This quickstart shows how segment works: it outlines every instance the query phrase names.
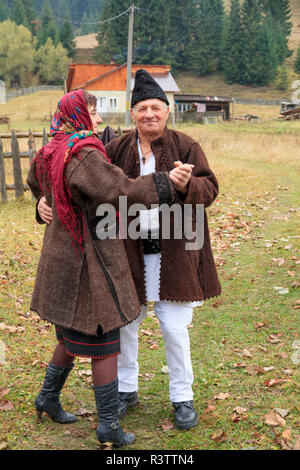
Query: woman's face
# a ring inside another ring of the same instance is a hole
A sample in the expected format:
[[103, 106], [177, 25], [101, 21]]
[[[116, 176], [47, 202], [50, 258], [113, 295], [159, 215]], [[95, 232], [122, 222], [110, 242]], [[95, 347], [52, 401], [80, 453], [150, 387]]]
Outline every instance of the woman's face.
[[98, 113], [96, 109], [96, 106], [88, 106], [88, 109], [90, 116], [92, 122], [93, 128], [94, 133], [97, 133], [98, 129], [98, 124], [102, 123], [102, 120]]

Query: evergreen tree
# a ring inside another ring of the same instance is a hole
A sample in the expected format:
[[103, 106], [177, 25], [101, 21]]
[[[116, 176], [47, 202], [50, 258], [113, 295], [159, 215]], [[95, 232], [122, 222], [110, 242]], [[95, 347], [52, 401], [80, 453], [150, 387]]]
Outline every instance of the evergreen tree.
[[12, 21], [18, 25], [22, 25], [28, 28], [29, 30], [29, 24], [27, 16], [27, 12], [23, 2], [23, 0], [14, 0], [10, 16], [11, 21]]
[[277, 82], [277, 88], [280, 90], [284, 91], [289, 89], [289, 75], [286, 66], [282, 66], [279, 71]]
[[170, 32], [171, 22], [171, 11], [170, 2], [162, 0], [139, 1], [140, 8], [145, 8], [145, 11], [141, 10], [142, 14], [137, 11], [136, 15], [134, 41], [134, 62], [142, 64], [171, 64], [173, 56], [172, 40]]
[[264, 58], [261, 51], [260, 44], [262, 29], [261, 25], [262, 19], [261, 9], [258, 3], [258, 0], [244, 0], [242, 6], [241, 13], [243, 32], [243, 46], [244, 50], [243, 55], [243, 62], [244, 66], [242, 71], [240, 83], [247, 85], [256, 85], [261, 84], [262, 76], [261, 70]]
[[[100, 62], [110, 62], [112, 59], [119, 63], [123, 63], [126, 62], [127, 52], [128, 22], [128, 15], [124, 15], [112, 22], [103, 23], [100, 27], [97, 37], [99, 45], [95, 51], [95, 59]], [[104, 0], [103, 12], [102, 19], [105, 20], [116, 16], [122, 12], [128, 9], [128, 0]]]
[[265, 14], [269, 12], [272, 16], [277, 26], [277, 32], [278, 36], [277, 40], [278, 44], [278, 52], [280, 60], [280, 64], [284, 62], [285, 58], [291, 56], [293, 51], [290, 51], [288, 47], [289, 36], [290, 36], [292, 30], [291, 15], [290, 0], [259, 0]]
[[41, 26], [38, 31], [37, 35], [38, 39], [38, 45], [45, 44], [48, 38], [51, 38], [54, 44], [57, 45], [59, 41], [59, 34], [53, 14], [51, 7], [48, 0], [45, 0], [43, 6], [41, 14]]
[[215, 12], [213, 6], [214, 0], [199, 0], [195, 2], [195, 21], [191, 22], [191, 41], [188, 49], [186, 52], [187, 62], [187, 66], [190, 70], [194, 71], [200, 75], [208, 74], [216, 71], [219, 61], [217, 47], [216, 49]]
[[259, 81], [261, 85], [267, 85], [276, 78], [278, 70], [279, 60], [278, 49], [278, 45], [276, 41], [277, 37], [277, 31], [276, 24], [273, 17], [269, 11], [263, 21], [260, 37], [260, 45], [259, 50], [263, 59], [261, 63], [260, 74], [260, 79]]
[[177, 0], [176, 5], [176, 9], [170, 16], [171, 21], [170, 28], [170, 35], [173, 52], [173, 56], [171, 64], [175, 70], [187, 70], [187, 53], [192, 39], [191, 28], [191, 24], [195, 19], [196, 4], [195, 4], [194, 0]]
[[11, 3], [7, 0], [0, 0], [0, 22], [2, 22], [9, 18], [10, 14], [11, 7]]
[[35, 9], [34, 0], [23, 0], [23, 4], [26, 11], [27, 22], [30, 30], [34, 35], [35, 32], [35, 26], [36, 14]]
[[222, 66], [225, 76], [227, 83], [241, 82], [244, 68], [244, 46], [243, 44], [244, 40], [241, 16], [241, 11], [240, 0], [231, 0], [231, 5], [230, 12], [227, 22], [226, 20], [222, 52]]
[[67, 50], [68, 54], [69, 57], [73, 57], [75, 52], [76, 46], [74, 38], [75, 38], [73, 26], [72, 26], [70, 18], [70, 14], [66, 13], [65, 18], [65, 20], [62, 25], [59, 36], [60, 42], [61, 42], [63, 47]]
[[298, 73], [300, 73], [300, 43], [297, 51], [297, 54], [294, 66], [295, 71]]

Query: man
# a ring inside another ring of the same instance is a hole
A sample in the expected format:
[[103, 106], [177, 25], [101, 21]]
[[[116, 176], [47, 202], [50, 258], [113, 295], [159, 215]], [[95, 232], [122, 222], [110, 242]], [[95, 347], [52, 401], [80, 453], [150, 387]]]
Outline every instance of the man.
[[[141, 239], [135, 240], [127, 237], [124, 241], [131, 270], [142, 308], [138, 319], [121, 329], [121, 353], [118, 360], [119, 398], [119, 416], [124, 416], [129, 408], [138, 404], [138, 327], [147, 314], [147, 302], [153, 301], [156, 315], [159, 320], [164, 342], [169, 374], [169, 394], [175, 410], [175, 424], [180, 429], [189, 429], [197, 425], [198, 418], [193, 401], [193, 373], [190, 352], [190, 344], [187, 326], [192, 322], [193, 308], [202, 304], [205, 299], [219, 295], [221, 290], [211, 250], [206, 213], [204, 215], [204, 243], [202, 249], [186, 250], [186, 239], [176, 239], [171, 234], [171, 239], [163, 239], [161, 232], [161, 218], [155, 210], [141, 212], [140, 217], [141, 231], [149, 229], [149, 219], [151, 233], [159, 233], [159, 238]], [[132, 178], [157, 171], [170, 171], [181, 162], [194, 165], [192, 176], [187, 173], [172, 179], [181, 195], [179, 203], [183, 206], [189, 204], [195, 209], [200, 203], [206, 207], [212, 204], [218, 193], [218, 183], [199, 144], [195, 140], [183, 133], [168, 129], [166, 125], [169, 114], [169, 102], [164, 92], [157, 82], [145, 70], [137, 70], [131, 104], [131, 115], [136, 125], [136, 129], [106, 144], [107, 154], [113, 163], [122, 168], [126, 175]]]

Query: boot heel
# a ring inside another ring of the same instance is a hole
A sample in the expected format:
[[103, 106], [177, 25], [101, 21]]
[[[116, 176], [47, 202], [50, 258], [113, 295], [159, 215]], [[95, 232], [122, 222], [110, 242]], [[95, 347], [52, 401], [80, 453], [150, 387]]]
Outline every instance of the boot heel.
[[42, 420], [43, 410], [36, 408], [37, 416], [38, 421], [41, 422], [42, 422]]

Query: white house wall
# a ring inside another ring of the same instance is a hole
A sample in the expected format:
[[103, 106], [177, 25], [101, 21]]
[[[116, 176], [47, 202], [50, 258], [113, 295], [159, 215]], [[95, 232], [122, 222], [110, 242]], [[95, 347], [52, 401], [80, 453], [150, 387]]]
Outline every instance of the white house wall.
[[[98, 98], [106, 98], [106, 110], [102, 110], [98, 108], [98, 112], [117, 113], [125, 113], [126, 109], [126, 92], [124, 91], [88, 90], [92, 94]], [[170, 104], [170, 113], [174, 112], [174, 93], [167, 92], [166, 95], [168, 100]], [[117, 103], [117, 107], [112, 106], [110, 105], [115, 103], [115, 99]], [[113, 101], [111, 104], [111, 99]]]

